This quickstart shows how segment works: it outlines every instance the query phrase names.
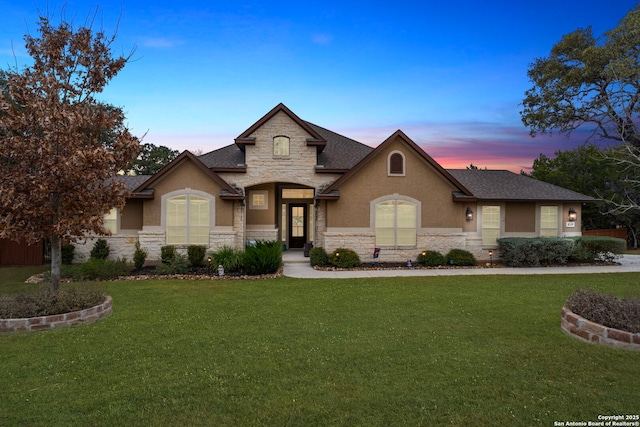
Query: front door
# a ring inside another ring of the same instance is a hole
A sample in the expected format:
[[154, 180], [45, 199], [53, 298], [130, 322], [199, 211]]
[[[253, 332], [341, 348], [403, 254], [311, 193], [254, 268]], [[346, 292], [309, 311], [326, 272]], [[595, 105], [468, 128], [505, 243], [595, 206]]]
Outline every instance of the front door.
[[289, 248], [303, 248], [305, 243], [307, 242], [307, 231], [306, 227], [307, 221], [307, 204], [289, 204], [289, 228], [288, 226], [289, 233], [288, 239], [289, 239]]

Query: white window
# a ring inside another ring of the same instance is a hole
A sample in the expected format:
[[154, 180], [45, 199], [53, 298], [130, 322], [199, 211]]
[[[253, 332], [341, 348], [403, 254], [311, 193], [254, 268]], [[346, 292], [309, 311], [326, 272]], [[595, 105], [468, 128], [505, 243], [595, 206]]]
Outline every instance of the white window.
[[541, 221], [540, 226], [540, 236], [547, 237], [558, 237], [558, 206], [541, 206], [541, 213], [540, 217]]
[[289, 145], [290, 140], [289, 137], [283, 136], [276, 136], [273, 140], [273, 156], [289, 156]]
[[403, 154], [398, 151], [394, 151], [389, 155], [388, 160], [388, 176], [405, 176], [405, 158]]
[[417, 217], [417, 205], [411, 202], [402, 200], [387, 200], [375, 204], [375, 224], [376, 246], [416, 246]]
[[175, 245], [184, 244], [209, 244], [210, 208], [210, 201], [206, 198], [191, 194], [186, 194], [173, 197], [167, 199], [166, 204], [166, 243]]
[[268, 209], [268, 190], [255, 190], [249, 192], [249, 209]]
[[482, 206], [482, 244], [485, 246], [493, 246], [497, 245], [497, 240], [500, 236], [501, 221], [500, 206]]
[[111, 234], [116, 234], [118, 229], [118, 208], [113, 208], [108, 213], [104, 215], [104, 228], [111, 232]]

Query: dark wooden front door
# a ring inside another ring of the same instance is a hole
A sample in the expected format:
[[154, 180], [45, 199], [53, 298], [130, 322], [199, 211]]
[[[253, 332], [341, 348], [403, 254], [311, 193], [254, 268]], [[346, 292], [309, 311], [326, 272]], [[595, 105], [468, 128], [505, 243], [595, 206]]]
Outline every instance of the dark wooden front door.
[[307, 204], [289, 204], [289, 222], [288, 226], [289, 234], [289, 248], [303, 248], [305, 243], [307, 242]]

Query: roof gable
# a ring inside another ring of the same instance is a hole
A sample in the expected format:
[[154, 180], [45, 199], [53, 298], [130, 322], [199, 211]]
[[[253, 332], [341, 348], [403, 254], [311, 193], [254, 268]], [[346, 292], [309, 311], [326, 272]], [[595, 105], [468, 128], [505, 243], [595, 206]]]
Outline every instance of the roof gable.
[[327, 141], [313, 128], [306, 122], [302, 120], [294, 113], [283, 104], [280, 103], [241, 134], [234, 140], [236, 144], [243, 152], [246, 145], [255, 145], [255, 137], [252, 137], [256, 130], [261, 127], [277, 114], [281, 112], [285, 113], [288, 116], [298, 125], [308, 133], [311, 137], [306, 140], [307, 146], [317, 146], [319, 151], [322, 151]]
[[224, 199], [242, 199], [243, 196], [215, 173], [208, 168], [196, 157], [188, 151], [184, 151], [167, 165], [136, 188], [132, 193], [141, 195], [148, 194], [148, 188], [152, 187], [153, 185], [171, 173], [176, 168], [185, 161], [190, 161], [207, 176], [221, 187], [220, 197]]
[[370, 152], [350, 170], [328, 187], [321, 193], [320, 198], [324, 195], [331, 197], [335, 196], [335, 191], [347, 180], [358, 172], [373, 159], [398, 139], [402, 140], [417, 156], [421, 158], [433, 168], [444, 180], [448, 182], [461, 193], [467, 196], [472, 196], [471, 192], [457, 180], [430, 156], [416, 144], [405, 134], [400, 129], [395, 132], [377, 147]]

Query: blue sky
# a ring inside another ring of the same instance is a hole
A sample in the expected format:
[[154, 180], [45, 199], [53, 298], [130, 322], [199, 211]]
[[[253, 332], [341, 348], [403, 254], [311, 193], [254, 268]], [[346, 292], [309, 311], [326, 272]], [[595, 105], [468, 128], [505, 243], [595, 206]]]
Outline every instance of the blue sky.
[[87, 1], [0, 1], [0, 68], [29, 64], [22, 37], [26, 32], [36, 35], [38, 13], [49, 15], [57, 23], [64, 5], [65, 17], [79, 27], [98, 5], [100, 10], [93, 27], [112, 35], [119, 20], [115, 53], [135, 51], [133, 59], [106, 88], [101, 98], [126, 110], [130, 128], [138, 136], [147, 133], [144, 142], [203, 153], [233, 143], [233, 139], [281, 101], [303, 119], [375, 147], [399, 128], [447, 168], [463, 168], [471, 163], [483, 168], [519, 170], [529, 168], [541, 152], [549, 156], [559, 149], [572, 149], [584, 141], [578, 137], [540, 136], [532, 139], [520, 121], [519, 105], [530, 84], [526, 75], [528, 65], [537, 57], [547, 56], [552, 46], [565, 34], [581, 27], [592, 26], [596, 36], [613, 27], [637, 2], [628, 0], [444, 1], [349, 2], [229, 1], [104, 1], [98, 4]]

